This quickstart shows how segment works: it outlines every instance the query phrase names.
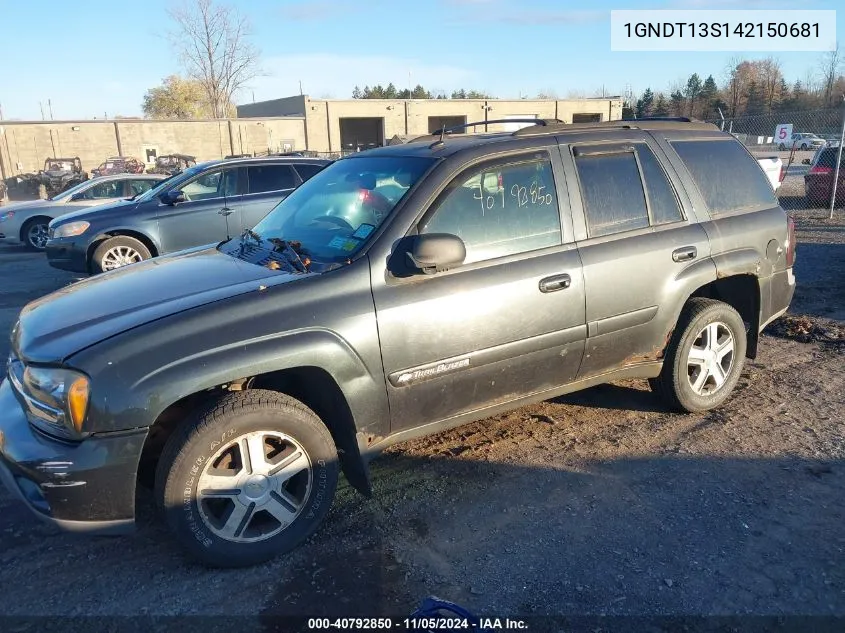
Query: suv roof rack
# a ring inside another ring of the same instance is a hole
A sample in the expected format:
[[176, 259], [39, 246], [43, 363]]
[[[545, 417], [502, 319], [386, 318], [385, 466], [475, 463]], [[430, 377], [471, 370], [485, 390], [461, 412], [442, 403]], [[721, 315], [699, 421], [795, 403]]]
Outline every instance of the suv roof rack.
[[657, 121], [680, 122], [696, 122], [699, 120], [686, 117], [679, 116], [677, 117], [648, 116], [632, 119], [622, 119], [628, 121]]

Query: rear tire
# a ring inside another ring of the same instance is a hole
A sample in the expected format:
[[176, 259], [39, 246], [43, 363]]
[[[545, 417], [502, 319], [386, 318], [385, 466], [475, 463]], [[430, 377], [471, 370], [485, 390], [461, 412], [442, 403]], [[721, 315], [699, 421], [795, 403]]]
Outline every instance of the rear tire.
[[243, 567], [261, 563], [291, 551], [318, 528], [331, 506], [339, 475], [338, 453], [331, 435], [320, 419], [301, 402], [278, 392], [257, 389], [228, 394], [198, 411], [176, 430], [165, 445], [156, 470], [156, 498], [173, 533], [190, 555], [210, 567]]
[[21, 230], [21, 239], [27, 249], [32, 251], [43, 252], [45, 249], [48, 236], [48, 225], [52, 218], [42, 217], [37, 217], [29, 220], [24, 224]]
[[105, 272], [152, 258], [150, 250], [140, 241], [131, 237], [121, 235], [105, 240], [96, 248], [91, 261], [92, 272], [99, 273]]
[[736, 385], [743, 367], [747, 344], [745, 325], [737, 311], [727, 303], [703, 298], [693, 298], [688, 301], [681, 314], [667, 350], [662, 371], [658, 377], [648, 380], [652, 390], [659, 395], [670, 408], [686, 412], [701, 412], [720, 406], [730, 395]]

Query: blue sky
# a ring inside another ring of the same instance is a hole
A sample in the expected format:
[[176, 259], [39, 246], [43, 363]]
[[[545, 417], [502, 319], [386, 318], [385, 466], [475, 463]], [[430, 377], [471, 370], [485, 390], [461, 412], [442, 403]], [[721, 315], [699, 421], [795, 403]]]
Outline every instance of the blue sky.
[[[241, 103], [297, 94], [300, 79], [305, 93], [315, 97], [348, 98], [354, 85], [394, 82], [399, 87], [420, 83], [430, 89], [476, 88], [506, 98], [552, 91], [558, 96], [594, 96], [604, 88], [607, 94], [623, 94], [628, 85], [635, 94], [646, 88], [665, 89], [696, 71], [703, 77], [712, 73], [720, 85], [732, 53], [627, 53], [610, 51], [609, 10], [681, 8], [693, 9], [837, 9], [834, 0], [803, 0], [799, 3], [776, 0], [663, 0], [652, 2], [629, 0], [574, 2], [559, 0], [316, 0], [228, 0], [252, 21], [254, 42], [261, 52], [263, 73], [236, 100]], [[4, 59], [0, 97], [4, 119], [41, 119], [40, 102], [51, 100], [54, 119], [139, 116], [145, 90], [181, 69], [165, 35], [168, 26], [167, 0], [50, 2], [41, 6], [51, 19], [34, 14], [32, 4], [18, 0], [0, 0], [0, 59]], [[818, 70], [821, 53], [775, 53], [788, 80], [805, 79]], [[837, 14], [838, 32], [842, 32], [845, 9]], [[746, 60], [768, 55], [758, 53], [742, 55]]]

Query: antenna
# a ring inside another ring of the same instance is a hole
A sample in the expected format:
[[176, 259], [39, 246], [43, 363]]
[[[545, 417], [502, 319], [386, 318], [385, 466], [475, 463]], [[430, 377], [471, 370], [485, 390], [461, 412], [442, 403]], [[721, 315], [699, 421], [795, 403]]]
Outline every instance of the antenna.
[[441, 129], [440, 138], [439, 140], [441, 143], [444, 142], [444, 138], [446, 129], [445, 122], [444, 123]]

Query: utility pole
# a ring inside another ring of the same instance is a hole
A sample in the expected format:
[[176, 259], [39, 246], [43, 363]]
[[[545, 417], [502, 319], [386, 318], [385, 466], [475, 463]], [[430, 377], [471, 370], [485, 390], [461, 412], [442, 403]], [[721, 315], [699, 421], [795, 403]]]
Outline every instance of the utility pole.
[[54, 120], [53, 115], [52, 107], [51, 103], [51, 99], [48, 99], [48, 107], [50, 115], [50, 119], [51, 121]]
[[4, 120], [3, 119], [3, 116], [2, 103], [0, 103], [0, 121]]
[[42, 119], [42, 120], [46, 120], [45, 117], [44, 113], [43, 102], [39, 101], [39, 105], [41, 113]]
[[301, 97], [303, 94], [302, 86], [302, 82], [303, 81], [299, 80], [299, 93]]
[[[837, 155], [837, 159], [833, 184], [833, 188], [831, 197], [829, 219], [833, 219], [834, 215], [834, 209], [837, 190], [838, 180], [840, 169], [840, 165], [842, 158], [843, 143], [845, 143], [845, 108], [843, 108], [843, 122]], [[843, 105], [845, 105], [845, 94], [843, 94]]]

